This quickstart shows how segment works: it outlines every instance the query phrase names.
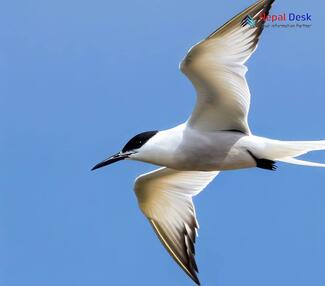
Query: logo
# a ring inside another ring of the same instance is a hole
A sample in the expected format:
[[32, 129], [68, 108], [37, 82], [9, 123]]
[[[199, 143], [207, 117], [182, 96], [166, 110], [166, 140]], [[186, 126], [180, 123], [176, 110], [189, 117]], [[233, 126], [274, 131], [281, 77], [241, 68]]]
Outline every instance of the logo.
[[260, 21], [264, 22], [264, 27], [266, 28], [270, 27], [275, 28], [310, 28], [312, 25], [312, 17], [311, 13], [297, 13], [291, 12], [289, 13], [285, 12], [280, 14], [272, 14], [268, 15], [267, 13], [263, 13], [255, 17], [255, 19], [250, 15], [246, 15], [241, 22], [241, 26], [244, 27], [247, 25], [251, 28], [256, 28], [256, 26]]
[[252, 28], [256, 26], [256, 20], [252, 19], [254, 18], [249, 15], [248, 15], [242, 20], [241, 24], [243, 27], [247, 25], [248, 25]]
[[309, 13], [300, 14], [294, 13], [290, 12], [292, 13], [287, 13], [268, 15], [264, 13], [265, 14], [260, 15], [260, 19], [263, 21], [268, 22], [288, 22], [286, 21], [293, 22], [311, 22], [312, 20], [311, 14]]

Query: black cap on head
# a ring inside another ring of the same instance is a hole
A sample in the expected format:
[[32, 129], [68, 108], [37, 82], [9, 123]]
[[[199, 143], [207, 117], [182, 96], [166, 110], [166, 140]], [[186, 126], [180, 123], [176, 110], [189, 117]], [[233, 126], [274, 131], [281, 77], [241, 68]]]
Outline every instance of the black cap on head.
[[118, 153], [108, 158], [94, 166], [92, 169], [93, 170], [97, 169], [128, 158], [133, 152], [132, 151], [140, 148], [151, 138], [156, 134], [159, 132], [157, 131], [148, 131], [139, 134], [133, 137], [124, 147], [121, 152]]
[[122, 150], [122, 154], [123, 153], [137, 149], [141, 148], [148, 140], [158, 133], [157, 129], [156, 131], [149, 131], [141, 133], [135, 136], [127, 142], [127, 143]]

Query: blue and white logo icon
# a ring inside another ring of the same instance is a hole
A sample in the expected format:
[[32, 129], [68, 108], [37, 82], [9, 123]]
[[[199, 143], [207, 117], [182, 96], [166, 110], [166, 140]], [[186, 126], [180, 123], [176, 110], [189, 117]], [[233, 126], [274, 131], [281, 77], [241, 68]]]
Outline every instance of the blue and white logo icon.
[[256, 20], [252, 19], [254, 18], [249, 15], [247, 15], [242, 21], [242, 23], [241, 23], [243, 27], [247, 25], [248, 25], [252, 28], [256, 26]]

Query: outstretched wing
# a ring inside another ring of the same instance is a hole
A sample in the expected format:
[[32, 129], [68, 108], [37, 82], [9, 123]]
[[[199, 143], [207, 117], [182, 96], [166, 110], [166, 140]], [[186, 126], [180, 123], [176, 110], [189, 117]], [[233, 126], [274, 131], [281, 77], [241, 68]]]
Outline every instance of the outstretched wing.
[[141, 210], [146, 216], [153, 227], [157, 235], [169, 253], [188, 275], [199, 285], [200, 283], [197, 276], [198, 269], [195, 260], [195, 250], [194, 246], [198, 225], [195, 214], [195, 209], [191, 198], [196, 195], [206, 187], [209, 183], [220, 172], [179, 171], [167, 168], [161, 168], [143, 175], [137, 178], [135, 184], [135, 191]]
[[249, 134], [250, 132], [247, 119], [250, 105], [250, 92], [245, 77], [247, 69], [244, 64], [256, 49], [259, 38], [264, 26], [264, 19], [268, 14], [274, 0], [263, 0], [257, 2], [236, 16], [201, 42], [192, 47], [180, 65], [181, 70], [192, 81], [197, 93], [197, 102], [194, 110], [188, 122], [191, 127], [206, 131], [227, 130], [237, 130]]

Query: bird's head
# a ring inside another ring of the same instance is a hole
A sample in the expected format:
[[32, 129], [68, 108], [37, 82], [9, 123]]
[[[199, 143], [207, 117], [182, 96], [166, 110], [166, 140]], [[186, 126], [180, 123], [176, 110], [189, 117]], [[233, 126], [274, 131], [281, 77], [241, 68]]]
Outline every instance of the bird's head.
[[92, 170], [94, 170], [125, 159], [130, 158], [137, 153], [141, 152], [141, 149], [149, 140], [151, 138], [159, 132], [157, 131], [148, 131], [136, 135], [128, 141], [121, 151], [99, 163], [92, 168]]

